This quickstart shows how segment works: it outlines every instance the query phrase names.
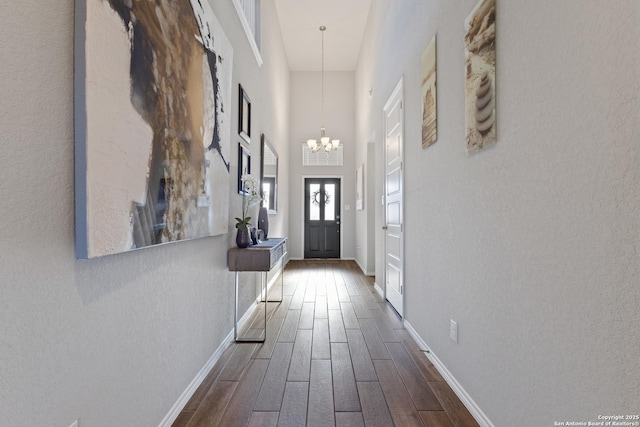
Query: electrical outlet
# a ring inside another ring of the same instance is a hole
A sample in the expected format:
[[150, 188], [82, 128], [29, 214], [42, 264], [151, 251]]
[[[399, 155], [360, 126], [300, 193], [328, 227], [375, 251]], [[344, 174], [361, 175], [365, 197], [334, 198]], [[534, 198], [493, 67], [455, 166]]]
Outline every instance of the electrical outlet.
[[450, 338], [453, 342], [458, 343], [458, 327], [457, 322], [456, 322], [452, 319], [450, 319]]

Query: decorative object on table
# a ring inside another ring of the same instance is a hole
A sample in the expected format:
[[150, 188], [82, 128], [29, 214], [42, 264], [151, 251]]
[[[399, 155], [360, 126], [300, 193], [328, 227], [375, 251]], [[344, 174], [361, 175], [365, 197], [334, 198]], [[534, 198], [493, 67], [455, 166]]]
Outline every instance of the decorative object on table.
[[340, 142], [337, 138], [333, 140], [325, 135], [324, 116], [324, 33], [326, 29], [325, 25], [318, 28], [321, 32], [322, 37], [321, 76], [321, 118], [320, 139], [320, 143], [315, 139], [310, 139], [306, 142], [309, 148], [312, 152], [318, 152], [321, 148], [328, 152], [338, 149]]
[[235, 226], [237, 230], [236, 243], [239, 248], [245, 248], [250, 245], [249, 226], [252, 218], [249, 214], [249, 209], [253, 206], [260, 202], [261, 198], [258, 192], [258, 186], [256, 180], [248, 175], [246, 175], [241, 178], [242, 198], [242, 213], [241, 217], [236, 217], [236, 224]]
[[249, 175], [251, 172], [251, 159], [250, 152], [239, 143], [238, 146], [238, 193], [243, 195], [243, 177]]
[[267, 208], [263, 206], [263, 207], [260, 208], [258, 216], [258, 229], [263, 231], [264, 235], [263, 240], [268, 240], [269, 221], [268, 216], [268, 212]]
[[356, 210], [363, 210], [364, 208], [363, 198], [364, 192], [364, 164], [361, 164], [358, 168], [356, 172]]
[[495, 144], [496, 140], [495, 95], [496, 52], [495, 43], [496, 26], [495, 21], [495, 0], [481, 0], [475, 7], [465, 22], [465, 63], [466, 71], [465, 94], [465, 112], [467, 152], [474, 153]]
[[436, 36], [434, 36], [423, 52], [421, 57], [422, 79], [422, 109], [423, 113], [422, 117], [422, 148], [427, 148], [437, 141], [437, 108], [436, 85]]
[[238, 248], [247, 248], [251, 243], [249, 233], [247, 228], [242, 229], [238, 228], [236, 238], [236, 244]]
[[250, 143], [251, 125], [251, 103], [249, 98], [247, 94], [241, 85], [239, 85], [239, 108], [238, 131], [239, 135], [248, 143]]
[[114, 0], [76, 0], [75, 83], [76, 257], [91, 258], [118, 253], [164, 243], [228, 233], [229, 208], [229, 170], [231, 131], [231, 108], [233, 50], [208, 2], [154, 2]]

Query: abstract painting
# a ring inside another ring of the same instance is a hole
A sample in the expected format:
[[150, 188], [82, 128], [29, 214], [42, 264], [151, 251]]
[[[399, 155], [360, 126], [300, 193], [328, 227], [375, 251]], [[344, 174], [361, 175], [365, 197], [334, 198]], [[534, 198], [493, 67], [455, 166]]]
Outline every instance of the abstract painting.
[[421, 55], [422, 82], [422, 106], [423, 110], [422, 127], [422, 148], [427, 148], [437, 141], [437, 121], [436, 98], [436, 39], [435, 35]]
[[495, 19], [495, 0], [480, 0], [465, 21], [465, 62], [466, 72], [465, 95], [466, 140], [468, 153], [473, 153], [493, 145], [496, 141], [495, 92], [496, 57], [495, 36], [496, 32]]
[[232, 68], [233, 50], [207, 1], [135, 0], [77, 0], [76, 5], [75, 85], [76, 167], [76, 237], [78, 258], [92, 258], [170, 242], [221, 234], [228, 232], [230, 165]]

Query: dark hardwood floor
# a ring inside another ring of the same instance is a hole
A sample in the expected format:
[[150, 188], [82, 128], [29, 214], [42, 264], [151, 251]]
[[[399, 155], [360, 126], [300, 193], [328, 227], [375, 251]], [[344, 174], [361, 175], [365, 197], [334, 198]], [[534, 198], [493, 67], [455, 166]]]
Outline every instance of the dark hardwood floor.
[[[291, 261], [285, 271], [282, 303], [268, 303], [268, 334], [265, 344], [234, 343], [229, 346], [172, 426], [177, 427], [224, 426], [283, 426], [288, 427], [311, 426], [400, 426], [479, 426], [475, 420], [419, 348], [395, 312], [374, 290], [372, 279], [363, 275], [355, 263], [350, 261]], [[261, 306], [244, 334], [259, 336], [262, 317]]]

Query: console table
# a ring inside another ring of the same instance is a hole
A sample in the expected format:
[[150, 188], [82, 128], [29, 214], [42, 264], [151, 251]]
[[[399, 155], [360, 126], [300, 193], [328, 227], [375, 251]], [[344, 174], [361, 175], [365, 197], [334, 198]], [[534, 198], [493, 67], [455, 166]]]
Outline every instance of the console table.
[[[228, 266], [229, 270], [235, 272], [235, 297], [234, 320], [234, 338], [236, 342], [264, 342], [266, 338], [267, 318], [267, 302], [282, 302], [282, 286], [281, 289], [281, 295], [279, 300], [269, 300], [267, 296], [267, 274], [276, 264], [282, 260], [287, 252], [286, 238], [269, 238], [269, 239], [256, 245], [252, 245], [247, 248], [242, 249], [235, 247], [228, 250]], [[239, 338], [238, 335], [239, 272], [262, 272], [261, 279], [261, 301], [264, 302], [264, 333], [262, 338]], [[281, 274], [282, 285], [283, 287], [284, 265]]]

